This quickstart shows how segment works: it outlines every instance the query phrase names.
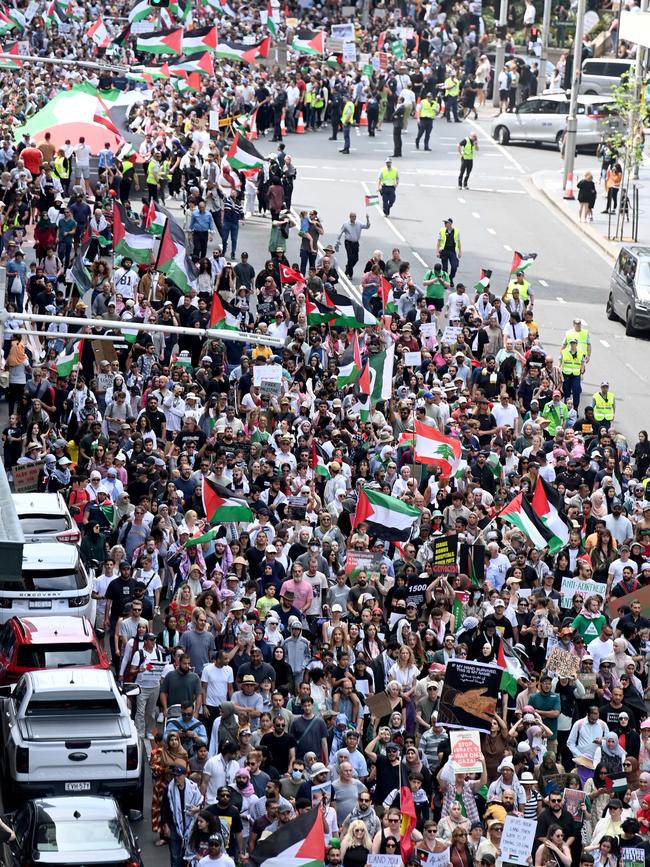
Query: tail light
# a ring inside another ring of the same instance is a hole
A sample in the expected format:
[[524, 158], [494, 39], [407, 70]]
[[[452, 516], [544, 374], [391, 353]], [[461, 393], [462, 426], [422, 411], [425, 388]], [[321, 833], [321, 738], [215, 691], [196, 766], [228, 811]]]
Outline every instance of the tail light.
[[596, 120], [605, 119], [607, 115], [601, 113], [599, 114], [587, 114], [587, 118], [591, 120]]
[[72, 529], [67, 531], [55, 534], [55, 538], [57, 542], [66, 543], [78, 544], [80, 540], [81, 536], [79, 530]]
[[17, 747], [16, 752], [16, 773], [26, 774], [29, 773], [29, 749], [24, 747]]
[[70, 608], [82, 607], [88, 604], [90, 600], [90, 595], [86, 594], [80, 596], [68, 599], [68, 603]]
[[126, 767], [127, 771], [137, 770], [138, 766], [139, 758], [139, 749], [138, 745], [131, 745], [127, 746]]
[[141, 863], [140, 861], [132, 860], [128, 860], [130, 861], [126, 862], [125, 867], [141, 867]]

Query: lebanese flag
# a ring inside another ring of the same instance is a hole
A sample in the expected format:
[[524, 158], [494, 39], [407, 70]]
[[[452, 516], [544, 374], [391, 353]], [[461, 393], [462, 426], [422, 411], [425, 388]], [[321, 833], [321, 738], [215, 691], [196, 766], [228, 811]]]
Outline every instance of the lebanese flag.
[[106, 27], [101, 17], [87, 30], [86, 35], [100, 48], [106, 48], [110, 43], [110, 36]]
[[415, 449], [415, 461], [422, 464], [438, 466], [442, 469], [443, 477], [448, 478], [452, 476], [461, 458], [462, 452], [460, 441], [456, 438], [443, 435], [435, 428], [427, 423], [416, 420], [415, 425], [416, 444]]

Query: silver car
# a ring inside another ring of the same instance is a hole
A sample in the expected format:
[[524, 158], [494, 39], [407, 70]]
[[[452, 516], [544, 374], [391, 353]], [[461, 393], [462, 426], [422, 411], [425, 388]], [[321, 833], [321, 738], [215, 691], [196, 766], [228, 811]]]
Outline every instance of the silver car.
[[[517, 141], [531, 142], [537, 144], [553, 144], [562, 150], [569, 107], [569, 98], [563, 93], [556, 94], [544, 94], [530, 98], [517, 106], [513, 113], [500, 113], [492, 123], [491, 136], [502, 145]], [[577, 147], [595, 148], [601, 141], [610, 124], [617, 122], [612, 113], [614, 102], [613, 98], [582, 95], [578, 97], [577, 116]]]

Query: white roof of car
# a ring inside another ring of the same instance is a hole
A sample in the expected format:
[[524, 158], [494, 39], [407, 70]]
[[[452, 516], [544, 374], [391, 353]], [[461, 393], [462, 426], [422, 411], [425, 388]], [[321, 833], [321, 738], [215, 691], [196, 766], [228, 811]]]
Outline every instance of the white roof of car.
[[113, 676], [111, 672], [106, 670], [85, 668], [69, 668], [65, 669], [49, 669], [32, 671], [25, 675], [31, 679], [34, 692], [46, 692], [50, 691], [65, 692], [82, 689], [102, 691], [113, 691]]
[[79, 552], [76, 546], [63, 544], [58, 542], [43, 542], [39, 543], [26, 543], [23, 548], [23, 569], [36, 570], [41, 569], [45, 570], [53, 568], [57, 569], [66, 568], [76, 568], [79, 558]]
[[30, 513], [37, 513], [45, 515], [55, 515], [64, 514], [66, 510], [65, 503], [60, 495], [56, 493], [15, 493], [11, 496], [19, 516], [26, 515]]

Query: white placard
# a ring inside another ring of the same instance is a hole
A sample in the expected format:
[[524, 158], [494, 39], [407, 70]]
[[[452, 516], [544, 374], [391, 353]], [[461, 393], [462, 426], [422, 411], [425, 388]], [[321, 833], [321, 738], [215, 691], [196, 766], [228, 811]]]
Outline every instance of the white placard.
[[432, 853], [425, 850], [416, 848], [416, 854], [420, 861], [421, 867], [448, 867], [450, 859], [450, 849], [448, 848], [436, 853]]
[[451, 750], [451, 757], [454, 773], [472, 774], [482, 772], [480, 732], [473, 730], [449, 731]]
[[39, 4], [36, 0], [32, 0], [25, 11], [24, 16], [26, 23], [30, 23], [33, 18], [39, 10]]
[[591, 580], [581, 580], [576, 578], [564, 577], [561, 584], [561, 607], [567, 608], [571, 607], [573, 598], [576, 592], [580, 592], [584, 598], [591, 595], [599, 595], [604, 598], [605, 592], [605, 584]]
[[501, 856], [504, 861], [519, 865], [527, 865], [535, 840], [537, 821], [508, 815], [505, 819], [501, 842]]
[[344, 42], [354, 42], [355, 38], [355, 31], [353, 23], [346, 23], [344, 24], [333, 24], [331, 27], [331, 37], [335, 39], [340, 39]]
[[437, 337], [437, 323], [433, 322], [428, 323], [424, 323], [420, 325], [420, 335], [422, 338], [433, 337]]
[[153, 22], [147, 21], [140, 21], [131, 23], [130, 32], [135, 34], [151, 32], [155, 31], [155, 26]]
[[458, 335], [461, 333], [462, 329], [460, 326], [446, 326], [441, 339], [443, 343], [452, 343], [456, 342]]
[[209, 129], [216, 131], [219, 129], [219, 110], [209, 110]]
[[344, 63], [352, 63], [356, 62], [357, 56], [356, 45], [352, 42], [344, 42], [343, 45], [342, 55]]
[[403, 356], [405, 366], [420, 366], [422, 362], [422, 357], [420, 351], [412, 351], [408, 352], [405, 352]]
[[400, 855], [378, 854], [371, 854], [368, 856], [366, 864], [370, 867], [401, 867], [402, 862]]
[[267, 365], [254, 366], [253, 371], [253, 386], [260, 386], [263, 381], [281, 383], [282, 379], [282, 366], [278, 364], [273, 364]]

